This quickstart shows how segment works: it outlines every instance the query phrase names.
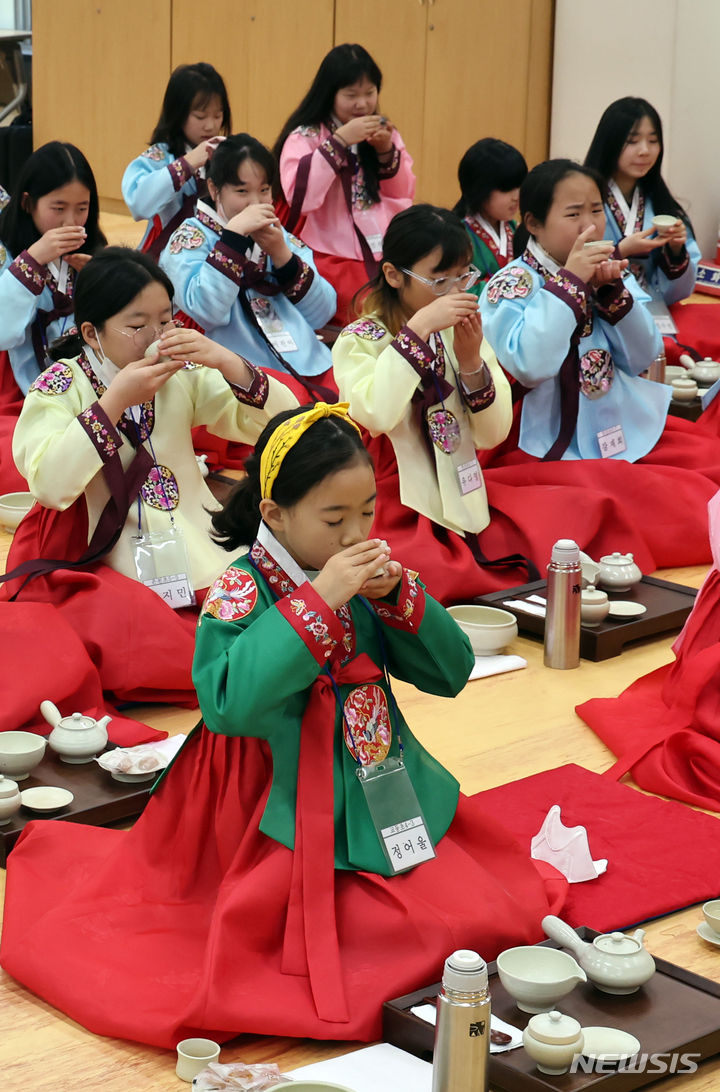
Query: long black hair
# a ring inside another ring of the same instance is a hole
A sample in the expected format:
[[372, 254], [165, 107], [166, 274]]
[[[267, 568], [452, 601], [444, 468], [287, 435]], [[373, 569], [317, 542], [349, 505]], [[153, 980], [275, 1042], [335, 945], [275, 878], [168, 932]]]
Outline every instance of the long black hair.
[[107, 243], [99, 225], [99, 205], [96, 182], [91, 167], [83, 153], [74, 144], [52, 141], [38, 148], [22, 166], [12, 197], [0, 214], [0, 238], [11, 254], [17, 256], [39, 239], [40, 235], [33, 218], [33, 209], [38, 199], [74, 181], [80, 182], [89, 191], [89, 209], [85, 225], [86, 239], [81, 248], [83, 252], [92, 254]]
[[[382, 73], [374, 60], [362, 45], [346, 43], [336, 46], [324, 57], [309, 89], [299, 105], [286, 121], [273, 147], [273, 153], [279, 164], [284, 143], [291, 132], [299, 126], [316, 126], [329, 123], [336, 94], [341, 89], [353, 85], [365, 76], [380, 92], [382, 83]], [[379, 174], [380, 164], [376, 149], [363, 140], [358, 146], [358, 155], [370, 199], [376, 203], [379, 199]], [[275, 193], [282, 194], [281, 184], [278, 177]]]
[[111, 246], [101, 251], [82, 268], [77, 278], [73, 303], [77, 331], [55, 341], [50, 348], [48, 354], [53, 360], [77, 356], [83, 348], [85, 343], [79, 331], [84, 322], [91, 322], [100, 332], [108, 320], [128, 306], [147, 285], [153, 282], [160, 283], [166, 290], [171, 302], [174, 289], [171, 281], [164, 272], [148, 254], [124, 246]]
[[[437, 248], [441, 251], [440, 261], [433, 272], [440, 273], [471, 259], [472, 249], [469, 237], [461, 221], [453, 211], [427, 204], [418, 204], [401, 211], [392, 218], [383, 240], [383, 252], [378, 273], [355, 297], [354, 303], [361, 301], [362, 314], [375, 314], [382, 318], [392, 334], [397, 334], [405, 319], [400, 303], [398, 290], [388, 283], [382, 267], [387, 261], [397, 269], [412, 269], [413, 265]], [[406, 282], [408, 274], [402, 274]]]
[[650, 200], [655, 214], [671, 215], [681, 219], [692, 231], [692, 226], [688, 215], [670, 191], [661, 174], [664, 147], [661, 117], [653, 106], [643, 98], [628, 96], [611, 103], [604, 112], [598, 124], [585, 160], [585, 165], [597, 171], [603, 179], [603, 196], [607, 196], [607, 188], [617, 168], [619, 158], [628, 139], [643, 118], [648, 117], [659, 140], [659, 152], [656, 162], [638, 182], [641, 190]]
[[192, 108], [201, 110], [207, 107], [213, 97], [218, 97], [222, 105], [223, 119], [221, 131], [225, 136], [231, 132], [231, 114], [228, 96], [223, 78], [212, 65], [202, 62], [178, 66], [171, 74], [166, 89], [159, 118], [149, 143], [166, 143], [172, 156], [179, 157], [185, 152], [187, 141], [183, 131]]
[[603, 192], [602, 178], [594, 169], [571, 160], [562, 158], [545, 161], [535, 166], [528, 174], [520, 189], [520, 204], [521, 222], [515, 232], [513, 242], [514, 254], [517, 258], [524, 252], [531, 234], [526, 225], [526, 215], [532, 215], [539, 223], [544, 224], [553, 202], [557, 185], [567, 177], [574, 174], [579, 174], [589, 178], [597, 185], [601, 201]]
[[[285, 456], [271, 490], [272, 500], [282, 507], [291, 508], [326, 477], [360, 460], [372, 467], [372, 460], [355, 427], [345, 418], [335, 415], [318, 419], [300, 438]], [[253, 453], [245, 462], [246, 477], [235, 486], [221, 510], [212, 513], [213, 539], [226, 550], [233, 551], [254, 542], [261, 522], [260, 507], [261, 496], [260, 473], [261, 456], [272, 434], [279, 424], [313, 407], [306, 405], [284, 411], [273, 417], [260, 435]]]
[[275, 179], [277, 167], [275, 156], [259, 141], [245, 132], [230, 136], [216, 148], [208, 164], [207, 175], [219, 191], [225, 184], [237, 184], [238, 170], [244, 161], [249, 160], [260, 166], [264, 170], [268, 184], [272, 186]]
[[498, 190], [505, 193], [520, 187], [528, 172], [526, 161], [520, 152], [510, 144], [496, 138], [485, 138], [478, 141], [467, 150], [459, 163], [458, 174], [461, 196], [453, 210], [460, 217], [482, 213], [485, 204], [493, 191]]

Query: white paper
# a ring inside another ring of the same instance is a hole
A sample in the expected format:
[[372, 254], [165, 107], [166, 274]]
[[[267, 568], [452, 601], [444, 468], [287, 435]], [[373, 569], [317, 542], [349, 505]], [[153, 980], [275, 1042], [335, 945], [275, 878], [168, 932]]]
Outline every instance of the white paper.
[[[499, 1031], [511, 1036], [510, 1042], [503, 1045], [490, 1043], [490, 1053], [502, 1053], [516, 1048], [523, 1045], [522, 1031], [500, 1019], [491, 1013], [491, 1031]], [[411, 1013], [435, 1026], [437, 1010], [435, 1006], [430, 1003], [411, 1007]]]
[[321, 1079], [345, 1085], [354, 1092], [427, 1092], [431, 1092], [432, 1080], [432, 1065], [390, 1044], [382, 1043], [331, 1059], [311, 1064], [289, 1072], [289, 1076], [299, 1079]]
[[507, 607], [540, 617], [545, 617], [546, 612], [545, 608], [531, 603], [526, 600], [509, 600], [503, 602], [503, 606]]
[[715, 383], [706, 390], [701, 396], [701, 404], [704, 412], [720, 391], [720, 378]]
[[469, 681], [494, 675], [521, 669], [527, 667], [527, 661], [522, 657], [515, 655], [497, 655], [493, 656], [475, 656], [475, 665], [469, 677]]

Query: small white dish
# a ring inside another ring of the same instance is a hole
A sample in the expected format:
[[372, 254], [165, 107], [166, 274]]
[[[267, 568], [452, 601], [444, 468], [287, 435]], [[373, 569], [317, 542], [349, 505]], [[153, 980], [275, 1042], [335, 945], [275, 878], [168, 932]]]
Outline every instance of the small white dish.
[[74, 800], [74, 794], [68, 790], [60, 787], [50, 786], [38, 786], [21, 791], [21, 805], [31, 811], [47, 814], [58, 811], [67, 806]]
[[716, 933], [704, 922], [699, 923], [696, 929], [697, 935], [707, 942], [720, 947], [720, 935]]
[[137, 783], [141, 783], [156, 779], [165, 767], [161, 766], [151, 771], [144, 771], [140, 773], [134, 774], [113, 770], [109, 771], [112, 778], [118, 782], [130, 784]]
[[620, 1029], [609, 1027], [594, 1026], [582, 1028], [583, 1038], [582, 1054], [585, 1058], [602, 1060], [609, 1062], [620, 1062], [628, 1060], [635, 1056], [641, 1049], [641, 1043], [636, 1037]]
[[647, 612], [647, 607], [642, 604], [630, 601], [611, 601], [609, 612], [609, 616], [619, 618], [627, 619], [639, 617]]

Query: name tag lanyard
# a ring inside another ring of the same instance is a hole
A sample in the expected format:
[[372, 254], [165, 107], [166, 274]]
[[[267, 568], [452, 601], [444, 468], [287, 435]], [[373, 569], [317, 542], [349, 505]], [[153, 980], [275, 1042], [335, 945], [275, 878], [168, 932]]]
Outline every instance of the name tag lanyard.
[[354, 732], [347, 719], [338, 685], [327, 665], [322, 669], [329, 678], [348, 734], [353, 743], [356, 765], [356, 775], [363, 791], [373, 825], [386, 858], [394, 873], [404, 872], [436, 856], [433, 842], [403, 758], [404, 749], [399, 728], [399, 711], [392, 689], [388, 671], [385, 641], [380, 624], [372, 608], [364, 598], [358, 598], [373, 619], [381, 653], [383, 674], [388, 693], [391, 725], [398, 741], [399, 756], [387, 756], [382, 760], [363, 765], [360, 760]]
[[[190, 561], [184, 534], [181, 528], [176, 526], [164, 479], [155, 454], [149, 429], [145, 428], [156, 475], [156, 483], [163, 496], [170, 521], [170, 530], [157, 532], [143, 531], [142, 518], [142, 489], [137, 498], [137, 534], [132, 537], [132, 548], [138, 580], [162, 598], [171, 608], [178, 609], [196, 604], [196, 597], [190, 578]], [[145, 424], [143, 409], [139, 406], [140, 422], [136, 422], [132, 406], [128, 412], [136, 432], [139, 446], [143, 443], [140, 425]]]
[[[432, 371], [433, 381], [438, 399], [441, 405], [445, 428], [446, 443], [441, 448], [444, 454], [450, 455], [454, 466], [460, 491], [463, 496], [469, 493], [482, 488], [483, 484], [474, 445], [469, 435], [463, 436], [461, 427], [451, 412], [447, 410], [434, 367]], [[440, 334], [434, 333], [433, 337], [437, 359], [445, 362], [444, 348]], [[452, 362], [448, 361], [452, 370], [460, 397], [463, 398], [460, 378]]]

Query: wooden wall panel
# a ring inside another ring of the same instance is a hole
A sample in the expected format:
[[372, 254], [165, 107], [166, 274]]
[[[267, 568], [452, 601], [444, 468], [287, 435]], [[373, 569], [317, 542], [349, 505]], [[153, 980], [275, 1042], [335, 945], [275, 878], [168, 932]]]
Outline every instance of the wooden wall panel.
[[322, 58], [333, 45], [334, 0], [272, 0], [214, 0], [202, 14], [203, 36], [198, 45], [198, 10], [196, 0], [172, 0], [172, 66], [202, 60], [213, 64], [225, 79], [231, 104], [234, 132], [246, 131], [269, 145], [273, 144], [284, 121], [300, 100], [309, 85]]
[[36, 148], [51, 139], [68, 140], [81, 148], [93, 166], [101, 197], [121, 200], [120, 184], [125, 165], [145, 148], [158, 112], [170, 68], [170, 0], [93, 0], [33, 0], [33, 77], [34, 139]]
[[[414, 161], [416, 175], [420, 181], [423, 174], [423, 145], [427, 35], [428, 6], [418, 0], [365, 0], [361, 5], [355, 0], [336, 0], [335, 44], [354, 42], [363, 45], [374, 58], [384, 76], [380, 100], [382, 109], [398, 128]], [[423, 198], [419, 191], [418, 200]]]

